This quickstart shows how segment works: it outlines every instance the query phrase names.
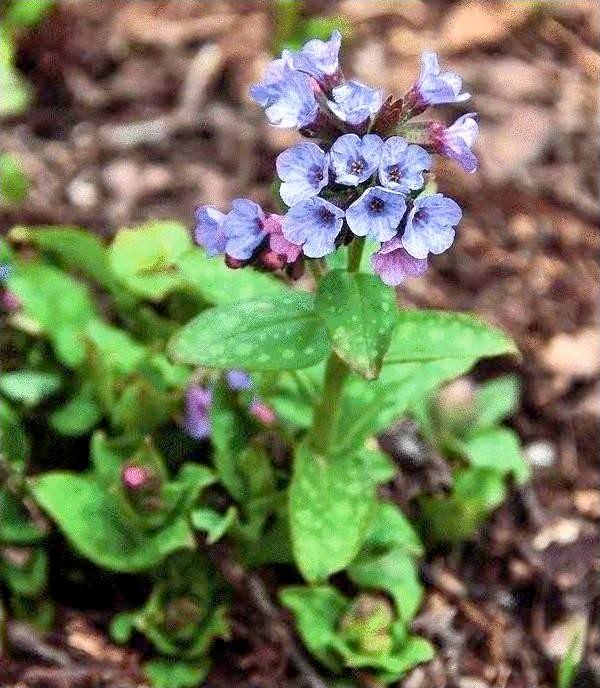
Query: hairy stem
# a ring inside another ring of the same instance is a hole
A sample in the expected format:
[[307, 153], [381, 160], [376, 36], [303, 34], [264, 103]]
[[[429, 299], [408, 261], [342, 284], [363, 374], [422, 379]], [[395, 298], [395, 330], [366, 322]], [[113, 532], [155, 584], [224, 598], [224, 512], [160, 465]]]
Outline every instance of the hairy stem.
[[[312, 447], [321, 454], [326, 454], [329, 450], [336, 430], [340, 408], [340, 403], [345, 382], [350, 371], [346, 363], [339, 358], [335, 352], [331, 352], [326, 367], [322, 398], [315, 408], [312, 427], [310, 434]], [[348, 272], [358, 272], [365, 243], [364, 239], [357, 239], [350, 245], [348, 256]]]

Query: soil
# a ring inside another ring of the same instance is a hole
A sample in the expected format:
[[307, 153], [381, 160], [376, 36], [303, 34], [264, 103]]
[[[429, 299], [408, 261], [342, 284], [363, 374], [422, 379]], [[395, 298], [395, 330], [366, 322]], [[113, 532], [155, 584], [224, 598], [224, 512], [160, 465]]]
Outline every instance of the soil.
[[[463, 75], [481, 119], [480, 172], [472, 177], [447, 164], [440, 171], [440, 187], [458, 199], [466, 212], [454, 249], [434, 259], [430, 271], [401, 290], [400, 297], [408, 305], [473, 311], [505, 329], [520, 345], [522, 360], [500, 359], [480, 365], [473, 375], [478, 380], [509, 371], [517, 372], [523, 381], [523, 402], [513, 421], [535, 473], [531, 484], [513, 493], [474, 540], [456, 549], [430, 551], [422, 571], [428, 595], [414, 627], [437, 645], [438, 657], [400, 682], [404, 688], [549, 688], [555, 685], [556, 662], [565, 652], [575, 628], [586, 628], [586, 650], [576, 687], [600, 687], [600, 465], [598, 461], [600, 401], [600, 332], [598, 328], [598, 80], [600, 72], [600, 12], [594, 0], [543, 2], [422, 0], [318, 2], [303, 3], [306, 17], [320, 13], [346, 16], [352, 35], [344, 57], [346, 72], [395, 94], [405, 92], [417, 71], [421, 49], [437, 49], [445, 63]], [[0, 123], [0, 149], [18, 154], [32, 182], [28, 199], [18, 206], [0, 208], [2, 232], [17, 224], [77, 224], [104, 235], [151, 218], [177, 218], [189, 225], [195, 204], [225, 205], [237, 195], [248, 195], [268, 206], [274, 158], [296, 135], [268, 127], [246, 94], [270, 57], [274, 21], [268, 1], [133, 0], [90, 2], [62, 0], [44, 23], [21, 36], [18, 64], [36, 90], [35, 102], [25, 115]], [[81, 592], [60, 600], [57, 629], [45, 640], [17, 624], [8, 624], [10, 659], [0, 660], [0, 685], [25, 687], [142, 686], [140, 662], [148, 649], [142, 642], [123, 650], [108, 641], [106, 604], [124, 605], [131, 581], [98, 581], [100, 593], [87, 600]], [[230, 572], [235, 588], [232, 642], [218, 644], [208, 687], [271, 688], [317, 685], [282, 612], [269, 605], [269, 592], [280, 572], [268, 570], [249, 582]], [[386, 434], [381, 443], [399, 463], [400, 477], [390, 492], [409, 509], [409, 495], [428, 478], [427, 452], [406, 452], [411, 427], [402, 422]], [[459, 111], [449, 108], [440, 115], [451, 117]]]

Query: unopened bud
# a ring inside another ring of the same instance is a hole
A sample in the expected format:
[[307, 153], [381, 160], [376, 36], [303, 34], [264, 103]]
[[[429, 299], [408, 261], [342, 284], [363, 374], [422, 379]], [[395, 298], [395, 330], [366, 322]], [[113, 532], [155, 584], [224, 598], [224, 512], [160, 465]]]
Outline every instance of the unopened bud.
[[165, 610], [164, 625], [167, 630], [172, 632], [179, 631], [187, 627], [200, 621], [202, 613], [199, 603], [191, 597], [182, 597], [171, 600], [166, 606]]
[[244, 267], [249, 262], [246, 260], [241, 260], [225, 254], [225, 263], [229, 268], [234, 269], [238, 269]]
[[121, 478], [123, 486], [128, 490], [135, 491], [139, 491], [150, 488], [155, 482], [155, 473], [146, 467], [133, 463], [129, 463], [124, 466], [121, 472]]
[[22, 305], [21, 299], [13, 292], [9, 290], [4, 290], [0, 295], [0, 307], [4, 310], [8, 312], [12, 312], [16, 311], [20, 309]]
[[254, 399], [250, 406], [249, 411], [252, 416], [261, 423], [268, 426], [275, 424], [277, 418], [275, 413], [272, 408], [269, 407], [258, 399]]
[[394, 620], [394, 615], [392, 606], [388, 600], [382, 596], [367, 594], [361, 594], [355, 599], [342, 619], [340, 625], [340, 630], [350, 643], [356, 646], [359, 651], [366, 654], [386, 654], [391, 650], [393, 642], [391, 627]]

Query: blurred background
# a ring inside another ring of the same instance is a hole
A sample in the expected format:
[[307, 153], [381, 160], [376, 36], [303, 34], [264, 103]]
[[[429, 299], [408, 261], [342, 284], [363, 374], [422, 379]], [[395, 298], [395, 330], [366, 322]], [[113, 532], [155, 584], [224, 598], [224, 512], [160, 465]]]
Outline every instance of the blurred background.
[[[427, 275], [409, 282], [399, 295], [406, 305], [474, 311], [506, 330], [520, 345], [523, 360], [487, 363], [480, 373], [516, 370], [523, 380], [523, 401], [515, 423], [536, 476], [518, 510], [509, 502], [496, 516], [469, 570], [441, 557], [432, 567], [456, 593], [449, 598], [439, 580], [427, 600], [421, 620], [446, 648], [430, 668], [417, 670], [405, 688], [454, 685], [464, 688], [543, 686], [549, 661], [563, 655], [575, 624], [590, 625], [584, 685], [600, 686], [599, 580], [600, 465], [598, 461], [600, 401], [600, 331], [598, 327], [599, 165], [598, 82], [600, 75], [600, 8], [595, 0], [518, 1], [504, 0], [363, 0], [287, 2], [240, 0], [70, 0], [5, 2], [0, 3], [0, 232], [18, 225], [77, 225], [109, 237], [119, 228], [150, 218], [176, 218], [190, 225], [195, 204], [210, 203], [225, 208], [234, 196], [249, 196], [269, 207], [275, 156], [295, 140], [296, 133], [270, 128], [247, 92], [274, 53], [338, 26], [345, 35], [343, 62], [346, 74], [399, 95], [416, 79], [421, 50], [436, 50], [445, 66], [461, 74], [474, 97], [468, 108], [480, 114], [481, 134], [476, 146], [482, 169], [472, 177], [451, 163], [439, 170], [441, 190], [457, 198], [466, 211], [454, 249], [434, 259]], [[275, 687], [272, 648], [267, 643], [246, 671], [256, 686]], [[460, 608], [464, 591], [484, 604], [483, 610]], [[495, 675], [488, 674], [477, 643], [494, 656]], [[463, 111], [447, 108], [438, 115], [449, 120]]]

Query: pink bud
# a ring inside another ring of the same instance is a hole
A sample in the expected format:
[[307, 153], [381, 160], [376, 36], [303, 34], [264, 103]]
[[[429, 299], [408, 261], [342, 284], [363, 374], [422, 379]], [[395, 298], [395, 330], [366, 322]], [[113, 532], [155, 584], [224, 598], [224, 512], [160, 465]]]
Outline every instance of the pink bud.
[[6, 311], [11, 312], [16, 311], [20, 309], [22, 305], [21, 300], [15, 293], [9, 290], [6, 290], [1, 293], [0, 298], [0, 307]]
[[122, 485], [127, 489], [136, 491], [148, 486], [153, 477], [153, 473], [146, 467], [135, 464], [128, 464], [123, 467], [121, 474]]
[[276, 415], [272, 408], [271, 408], [259, 400], [255, 398], [249, 408], [249, 413], [261, 423], [268, 426], [273, 425], [276, 421]]

